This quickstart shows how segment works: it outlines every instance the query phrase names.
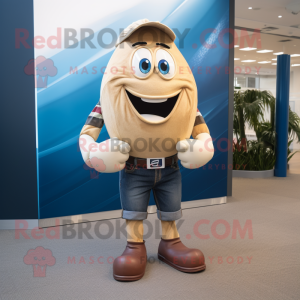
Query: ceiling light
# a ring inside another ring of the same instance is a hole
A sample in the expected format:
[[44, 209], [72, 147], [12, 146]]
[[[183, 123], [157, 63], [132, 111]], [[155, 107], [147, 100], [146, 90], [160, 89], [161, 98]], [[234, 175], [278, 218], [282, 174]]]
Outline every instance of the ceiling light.
[[291, 57], [296, 57], [300, 56], [300, 54], [292, 54]]
[[272, 63], [272, 65], [277, 65], [277, 63]]
[[234, 45], [235, 48], [239, 47], [239, 45]]
[[248, 63], [252, 62], [255, 62], [257, 60], [244, 60], [241, 62], [250, 62]]
[[234, 58], [234, 60], [240, 60], [240, 58]]
[[282, 18], [281, 14], [279, 17], [278, 15], [278, 18]]
[[257, 63], [261, 64], [264, 64], [271, 63], [271, 61], [261, 61]]
[[300, 64], [292, 64], [292, 67], [300, 66]]
[[247, 48], [242, 48], [238, 50], [245, 51], [250, 51], [255, 50], [258, 48], [245, 47]]
[[259, 53], [269, 53], [274, 51], [272, 50], [260, 50], [255, 52]]
[[272, 60], [277, 61], [277, 58], [273, 58]]
[[252, 8], [253, 7], [249, 7], [247, 8], [251, 10]]
[[279, 52], [277, 53], [273, 53], [273, 55], [280, 55], [285, 53], [283, 52]]

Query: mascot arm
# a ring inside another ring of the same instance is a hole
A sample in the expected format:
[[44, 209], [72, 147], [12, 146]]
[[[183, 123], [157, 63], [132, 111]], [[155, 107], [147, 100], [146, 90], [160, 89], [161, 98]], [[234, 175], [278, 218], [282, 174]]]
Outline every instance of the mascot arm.
[[88, 135], [93, 138], [93, 139], [95, 142], [98, 138], [100, 134], [101, 130], [102, 129], [94, 126], [88, 125], [84, 125], [80, 133], [80, 136], [85, 135], [83, 134]]
[[194, 127], [192, 133], [194, 140], [188, 139], [190, 140], [183, 140], [177, 143], [176, 147], [178, 152], [178, 157], [181, 161], [181, 163], [185, 168], [192, 169], [199, 168], [204, 165], [212, 159], [214, 151], [212, 140], [207, 126], [202, 115], [197, 108], [197, 112], [195, 120]]
[[206, 133], [210, 134], [209, 130], [207, 126], [203, 117], [198, 109], [197, 108], [197, 112], [193, 129], [192, 134], [192, 135], [195, 140], [197, 136], [202, 133]]
[[89, 167], [93, 168], [98, 171], [104, 173], [110, 173], [117, 172], [121, 170], [125, 167], [125, 163], [129, 157], [130, 146], [126, 143], [115, 138], [110, 139], [101, 143], [97, 143], [95, 142], [98, 138], [104, 123], [100, 102], [100, 100], [88, 117], [87, 120], [80, 133], [80, 137], [79, 144], [81, 153], [84, 161]]
[[100, 103], [100, 99], [97, 104], [89, 115], [84, 126], [83, 127], [80, 133], [80, 136], [85, 134], [91, 136], [94, 140], [95, 141], [98, 139], [99, 135], [104, 124], [104, 120], [103, 118], [102, 111]]

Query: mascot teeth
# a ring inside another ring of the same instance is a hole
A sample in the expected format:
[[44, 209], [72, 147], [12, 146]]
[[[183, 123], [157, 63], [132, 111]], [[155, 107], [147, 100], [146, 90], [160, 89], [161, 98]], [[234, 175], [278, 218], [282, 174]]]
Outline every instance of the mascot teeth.
[[167, 98], [157, 99], [153, 99], [141, 98], [142, 101], [150, 103], [160, 103], [165, 102], [169, 99]]

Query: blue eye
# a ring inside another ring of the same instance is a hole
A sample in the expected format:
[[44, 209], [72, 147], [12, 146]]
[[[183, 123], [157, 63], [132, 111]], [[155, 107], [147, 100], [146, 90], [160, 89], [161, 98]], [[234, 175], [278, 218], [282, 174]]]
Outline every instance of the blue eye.
[[150, 62], [147, 58], [142, 58], [144, 59], [141, 59], [139, 64], [139, 68], [142, 73], [146, 74], [150, 71], [151, 67], [151, 63]]
[[169, 64], [166, 60], [163, 59], [159, 61], [158, 66], [160, 72], [165, 75], [166, 74], [168, 74], [169, 70], [170, 69]]

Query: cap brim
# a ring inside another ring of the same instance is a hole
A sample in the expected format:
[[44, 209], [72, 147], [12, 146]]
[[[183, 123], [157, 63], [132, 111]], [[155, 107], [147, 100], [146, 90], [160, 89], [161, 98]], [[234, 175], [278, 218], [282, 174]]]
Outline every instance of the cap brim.
[[159, 22], [151, 21], [153, 22], [149, 22], [145, 23], [139, 25], [135, 28], [129, 33], [124, 37], [120, 39], [118, 38], [117, 42], [115, 46], [116, 47], [125, 40], [129, 37], [137, 30], [142, 27], [154, 27], [159, 29], [166, 33], [170, 38], [173, 42], [176, 38], [176, 36], [174, 32], [167, 26]]

